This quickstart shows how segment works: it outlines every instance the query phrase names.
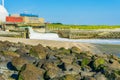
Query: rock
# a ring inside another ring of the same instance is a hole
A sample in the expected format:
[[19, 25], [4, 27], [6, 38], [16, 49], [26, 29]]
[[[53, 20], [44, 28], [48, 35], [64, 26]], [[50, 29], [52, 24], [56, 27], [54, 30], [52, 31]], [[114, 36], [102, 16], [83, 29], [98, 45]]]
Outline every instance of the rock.
[[109, 63], [112, 64], [114, 61], [114, 59], [109, 59]]
[[117, 57], [117, 56], [106, 54], [93, 54], [88, 51], [84, 52], [80, 50], [80, 49], [76, 47], [72, 47], [71, 49], [59, 48], [60, 49], [48, 47], [44, 47], [41, 45], [40, 44], [36, 46], [28, 46], [22, 43], [12, 43], [5, 41], [7, 42], [0, 42], [0, 80], [14, 80], [18, 78], [18, 80], [120, 80], [120, 58]]
[[71, 52], [74, 53], [81, 53], [81, 50], [79, 48], [74, 46], [74, 47], [71, 48]]
[[120, 80], [120, 75], [116, 75], [116, 79], [114, 80]]
[[87, 76], [83, 78], [85, 79], [83, 80], [96, 80], [96, 79], [92, 77]]
[[21, 55], [25, 55], [25, 54], [29, 53], [29, 50], [28, 50], [24, 48], [20, 48], [15, 51], [15, 52]]
[[74, 56], [70, 55], [68, 55], [61, 58], [61, 60], [62, 62], [68, 64], [72, 64], [72, 63], [74, 60]]
[[51, 79], [58, 77], [62, 77], [64, 74], [60, 69], [56, 68], [55, 69], [53, 68], [51, 69], [49, 69], [46, 74], [46, 76], [50, 78]]
[[10, 51], [14, 52], [18, 49], [17, 48], [12, 46], [7, 50]]
[[3, 54], [10, 57], [20, 57], [20, 55], [15, 52], [9, 51], [4, 51]]
[[96, 80], [107, 80], [107, 79], [103, 74], [99, 73], [94, 76]]
[[76, 76], [70, 75], [65, 75], [65, 79], [63, 80], [76, 80], [75, 77]]
[[82, 66], [82, 71], [91, 72], [92, 70], [92, 68], [88, 66], [84, 66], [83, 68]]
[[0, 80], [5, 80], [1, 74], [0, 76]]
[[115, 60], [119, 61], [119, 58], [116, 56], [112, 54], [110, 57]]
[[43, 76], [44, 74], [44, 70], [42, 69], [40, 69], [31, 64], [27, 64], [23, 66], [23, 68], [19, 74], [18, 80], [44, 80]]
[[50, 62], [46, 62], [43, 67], [47, 72], [46, 75], [48, 77], [51, 79], [55, 78], [56, 77], [62, 77], [64, 75], [61, 69], [58, 68], [57, 65], [54, 64]]
[[120, 63], [118, 61], [114, 60], [110, 61], [113, 63], [107, 64], [108, 68], [110, 68], [112, 70], [120, 70]]
[[96, 70], [101, 68], [101, 66], [102, 68], [105, 63], [105, 60], [102, 58], [98, 58], [94, 61], [93, 65]]
[[90, 63], [90, 59], [84, 58], [83, 60], [82, 58], [81, 66], [84, 67], [86, 66]]
[[65, 70], [66, 68], [65, 72], [64, 70], [65, 74], [69, 74], [76, 75], [80, 73], [81, 71], [81, 67], [80, 66], [76, 64], [72, 65], [68, 64], [65, 64]]
[[22, 66], [28, 63], [29, 62], [25, 60], [20, 57], [18, 58], [19, 57], [15, 57], [14, 59], [13, 57], [12, 64], [15, 68], [16, 67], [17, 70], [21, 70]]
[[81, 77], [89, 77], [87, 76], [91, 77], [96, 73], [94, 72], [93, 72], [81, 71]]
[[10, 77], [13, 73], [14, 75], [14, 71], [11, 70], [11, 66], [9, 66], [9, 62], [5, 61], [4, 62], [0, 62], [0, 80], [14, 80]]
[[46, 55], [45, 49], [42, 45], [38, 44], [40, 45], [34, 46], [32, 47], [30, 51], [30, 53], [31, 55], [40, 59], [46, 59], [47, 53]]
[[76, 75], [75, 74], [75, 79], [77, 80], [81, 80], [82, 79], [80, 74]]
[[69, 49], [66, 49], [63, 47], [59, 49], [58, 52], [60, 54], [62, 54], [67, 55], [71, 53]]
[[81, 52], [80, 54], [75, 54], [75, 57], [78, 59], [85, 59], [83, 58], [91, 59], [91, 57], [86, 55], [89, 53], [85, 52]]
[[54, 68], [56, 68], [58, 67], [53, 64], [54, 63], [49, 62], [45, 62], [43, 66], [44, 69], [47, 70]]

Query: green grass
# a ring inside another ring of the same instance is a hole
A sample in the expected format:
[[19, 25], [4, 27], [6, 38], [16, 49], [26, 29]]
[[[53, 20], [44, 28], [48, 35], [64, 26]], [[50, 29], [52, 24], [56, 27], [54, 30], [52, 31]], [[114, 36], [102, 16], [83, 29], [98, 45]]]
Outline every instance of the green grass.
[[47, 28], [50, 29], [57, 29], [57, 30], [61, 29], [59, 30], [64, 29], [71, 29], [84, 30], [88, 30], [101, 29], [111, 29], [120, 28], [120, 25], [116, 25], [112, 26], [108, 25], [69, 25], [55, 24], [47, 24]]

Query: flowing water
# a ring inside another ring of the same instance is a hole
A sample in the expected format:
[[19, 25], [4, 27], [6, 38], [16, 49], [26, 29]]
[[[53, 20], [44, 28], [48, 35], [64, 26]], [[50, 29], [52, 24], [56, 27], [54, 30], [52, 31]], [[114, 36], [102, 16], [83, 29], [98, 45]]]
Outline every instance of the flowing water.
[[120, 57], [120, 48], [119, 50], [120, 46], [120, 39], [71, 39], [61, 38], [55, 33], [41, 33], [35, 32], [31, 29], [33, 28], [28, 29], [30, 30], [30, 39], [34, 39], [47, 40], [63, 41], [73, 42], [88, 43], [94, 43], [98, 49], [104, 53], [113, 54], [114, 54]]
[[87, 43], [93, 43], [106, 44], [120, 44], [120, 39], [71, 39], [61, 38], [55, 33], [41, 33], [35, 32], [31, 29], [33, 28], [29, 28], [30, 32], [30, 39], [35, 39], [48, 40], [62, 41], [76, 42]]

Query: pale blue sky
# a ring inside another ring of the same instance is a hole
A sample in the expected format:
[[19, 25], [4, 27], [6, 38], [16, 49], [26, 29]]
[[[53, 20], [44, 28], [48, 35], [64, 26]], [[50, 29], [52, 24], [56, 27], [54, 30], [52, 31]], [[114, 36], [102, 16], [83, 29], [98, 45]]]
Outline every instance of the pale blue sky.
[[65, 24], [74, 24], [89, 25], [87, 24], [96, 25], [120, 25], [120, 0], [5, 0], [5, 6], [9, 12], [10, 13], [21, 13], [25, 12], [29, 13], [38, 14], [40, 18], [41, 17], [44, 17], [46, 21], [51, 22], [61, 22]]

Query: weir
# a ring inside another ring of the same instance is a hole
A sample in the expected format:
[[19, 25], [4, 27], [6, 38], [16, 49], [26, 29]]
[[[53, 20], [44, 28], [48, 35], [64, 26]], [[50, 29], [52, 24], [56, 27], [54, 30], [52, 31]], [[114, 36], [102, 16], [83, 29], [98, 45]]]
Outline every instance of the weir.
[[84, 43], [91, 43], [104, 44], [115, 44], [119, 45], [120, 43], [120, 39], [73, 39], [61, 38], [57, 35], [59, 34], [53, 33], [40, 33], [33, 31], [34, 30], [30, 27], [29, 29], [30, 33], [30, 39], [44, 40], [48, 40], [59, 41], [65, 42], [65, 41], [69, 42], [73, 42]]

